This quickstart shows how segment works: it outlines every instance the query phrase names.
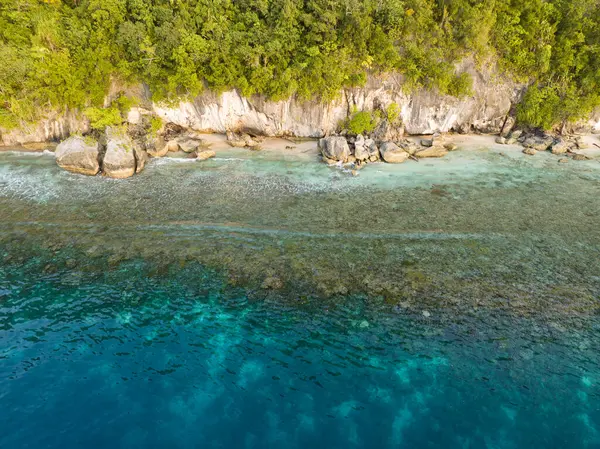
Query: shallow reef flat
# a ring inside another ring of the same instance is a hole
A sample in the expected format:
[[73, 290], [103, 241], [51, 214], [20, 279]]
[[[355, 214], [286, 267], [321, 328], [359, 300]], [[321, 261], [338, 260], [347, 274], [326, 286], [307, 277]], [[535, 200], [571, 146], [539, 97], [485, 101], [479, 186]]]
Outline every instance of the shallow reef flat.
[[596, 160], [564, 165], [543, 154], [532, 158], [491, 148], [452, 153], [445, 159], [399, 166], [372, 163], [357, 176], [316, 162], [317, 154], [231, 151], [201, 164], [173, 159], [152, 160], [141, 175], [125, 180], [77, 176], [57, 168], [50, 154], [0, 153], [0, 379], [0, 395], [5, 413], [0, 414], [0, 447], [101, 448], [129, 447], [352, 448], [596, 448], [600, 432], [600, 305], [600, 172]]

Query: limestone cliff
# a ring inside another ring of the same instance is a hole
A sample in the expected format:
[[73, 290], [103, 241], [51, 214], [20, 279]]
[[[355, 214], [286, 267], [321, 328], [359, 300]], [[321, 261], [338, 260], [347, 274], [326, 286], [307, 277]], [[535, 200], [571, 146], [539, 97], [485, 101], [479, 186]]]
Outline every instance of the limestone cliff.
[[[236, 89], [219, 94], [207, 91], [192, 101], [182, 101], [178, 105], [150, 103], [148, 90], [142, 87], [131, 89], [143, 98], [142, 104], [164, 120], [196, 131], [224, 133], [229, 130], [249, 130], [256, 134], [272, 136], [322, 137], [336, 131], [340, 122], [347, 118], [353, 109], [370, 111], [379, 108], [384, 109], [393, 102], [400, 106], [402, 124], [407, 134], [427, 134], [452, 131], [493, 133], [500, 131], [513, 105], [519, 100], [523, 87], [498, 75], [495, 69], [478, 70], [472, 62], [465, 62], [459, 70], [469, 73], [473, 80], [473, 92], [471, 96], [457, 98], [422, 89], [408, 92], [403, 88], [402, 76], [398, 75], [371, 77], [365, 87], [343, 90], [337, 100], [331, 102], [305, 101], [295, 98], [279, 101], [271, 101], [259, 95], [245, 98]], [[33, 142], [60, 140], [72, 133], [86, 131], [88, 124], [82, 117], [72, 112], [61, 116], [56, 115], [35, 125], [26, 126], [20, 129], [2, 132], [0, 143], [7, 146]], [[584, 124], [583, 128], [600, 130], [598, 117]], [[134, 110], [130, 117], [140, 117]]]

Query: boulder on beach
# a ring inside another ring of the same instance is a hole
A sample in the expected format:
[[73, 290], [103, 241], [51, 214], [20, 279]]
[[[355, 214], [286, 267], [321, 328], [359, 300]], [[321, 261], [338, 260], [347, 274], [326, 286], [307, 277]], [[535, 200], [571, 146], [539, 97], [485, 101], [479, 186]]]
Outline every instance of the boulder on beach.
[[113, 178], [121, 179], [130, 177], [134, 175], [136, 171], [136, 160], [134, 146], [130, 138], [124, 130], [113, 127], [107, 127], [106, 132], [106, 150], [103, 161], [102, 168], [104, 175]]
[[177, 141], [178, 140], [172, 140], [166, 143], [166, 152], [178, 152], [179, 150], [179, 145]]
[[536, 154], [537, 152], [538, 151], [531, 147], [528, 147], [523, 150], [524, 155], [525, 154], [528, 155], [532, 155], [532, 156]]
[[72, 136], [59, 144], [55, 151], [56, 162], [62, 168], [71, 172], [81, 174], [93, 176], [99, 172], [100, 168], [99, 157], [100, 159], [100, 145], [96, 140], [90, 137]]
[[250, 147], [255, 147], [262, 143], [263, 139], [258, 137], [254, 137], [249, 134], [245, 133], [236, 133], [232, 131], [227, 131], [226, 133], [227, 141], [230, 146], [239, 148]]
[[206, 149], [204, 150], [200, 150], [198, 151], [196, 159], [200, 161], [202, 161], [206, 160], [210, 158], [214, 158], [216, 156], [216, 152], [214, 150]]
[[534, 136], [529, 136], [524, 139], [522, 143], [525, 148], [531, 148], [537, 151], [546, 151], [552, 146], [554, 142], [554, 137], [545, 135], [543, 136], [538, 136], [532, 135]]
[[320, 139], [319, 143], [319, 147], [324, 158], [331, 160], [344, 162], [347, 161], [350, 155], [350, 149], [345, 137], [327, 137]]
[[146, 145], [146, 148], [148, 155], [154, 158], [158, 158], [166, 156], [169, 151], [169, 147], [162, 137], [158, 137], [149, 140]]
[[406, 161], [409, 157], [409, 153], [392, 142], [385, 142], [381, 145], [380, 150], [381, 157], [385, 162], [390, 163], [402, 163]]
[[136, 164], [135, 174], [142, 172], [145, 167], [146, 163], [148, 160], [148, 153], [142, 148], [134, 145], [134, 153]]
[[443, 157], [447, 155], [449, 151], [442, 146], [434, 146], [415, 152], [414, 156], [418, 158], [438, 158]]
[[398, 146], [412, 156], [413, 155], [418, 151], [421, 150], [421, 147], [412, 141], [408, 139], [404, 139], [396, 143]]
[[558, 142], [554, 143], [554, 144], [551, 149], [551, 152], [556, 155], [561, 155], [565, 154], [576, 147], [575, 143], [564, 139], [560, 139]]
[[362, 135], [358, 135], [356, 139], [354, 144], [355, 146], [354, 151], [354, 155], [357, 161], [366, 161], [369, 159], [370, 155], [368, 148], [367, 143], [365, 139]]

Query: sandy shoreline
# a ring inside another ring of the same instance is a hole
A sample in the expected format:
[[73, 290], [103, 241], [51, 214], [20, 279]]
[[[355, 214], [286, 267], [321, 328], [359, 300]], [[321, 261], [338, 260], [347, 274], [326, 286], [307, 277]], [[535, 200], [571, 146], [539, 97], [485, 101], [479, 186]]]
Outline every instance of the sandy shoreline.
[[[300, 155], [315, 156], [319, 155], [318, 139], [266, 137], [260, 146], [262, 148], [258, 151], [245, 148], [235, 148], [230, 146], [225, 135], [221, 134], [197, 134], [197, 137], [205, 141], [210, 148], [218, 154], [222, 152], [259, 153], [269, 153], [283, 155]], [[522, 151], [523, 147], [518, 144], [514, 145], [496, 144], [496, 135], [481, 135], [471, 134], [467, 135], [453, 134], [448, 134], [444, 136], [444, 142], [455, 143], [458, 147], [457, 151], [466, 150], [494, 149], [498, 150], [503, 149], [509, 151]], [[27, 144], [20, 146], [0, 146], [0, 153], [8, 152], [41, 153], [45, 151], [55, 151], [56, 143], [41, 143]], [[600, 157], [600, 147], [596, 147], [595, 144], [600, 145], [600, 136], [592, 134], [581, 135], [582, 140], [586, 143], [588, 148], [575, 152], [591, 157]], [[170, 153], [165, 157], [178, 158], [188, 158], [189, 154], [181, 152]], [[408, 139], [417, 143], [422, 139], [428, 138], [431, 136], [409, 136]]]

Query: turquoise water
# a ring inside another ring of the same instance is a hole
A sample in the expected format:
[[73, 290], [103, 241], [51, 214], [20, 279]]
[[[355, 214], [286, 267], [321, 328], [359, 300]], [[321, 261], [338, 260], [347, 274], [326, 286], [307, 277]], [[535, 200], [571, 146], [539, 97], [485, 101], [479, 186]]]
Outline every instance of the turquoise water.
[[314, 163], [314, 156], [233, 151], [205, 164], [155, 160], [142, 175], [125, 181], [79, 177], [57, 169], [50, 155], [0, 154], [0, 448], [154, 447], [159, 448], [600, 448], [600, 168], [596, 161], [560, 165], [550, 154], [532, 158], [483, 150], [453, 153], [445, 160], [399, 166], [375, 164], [355, 176]]

